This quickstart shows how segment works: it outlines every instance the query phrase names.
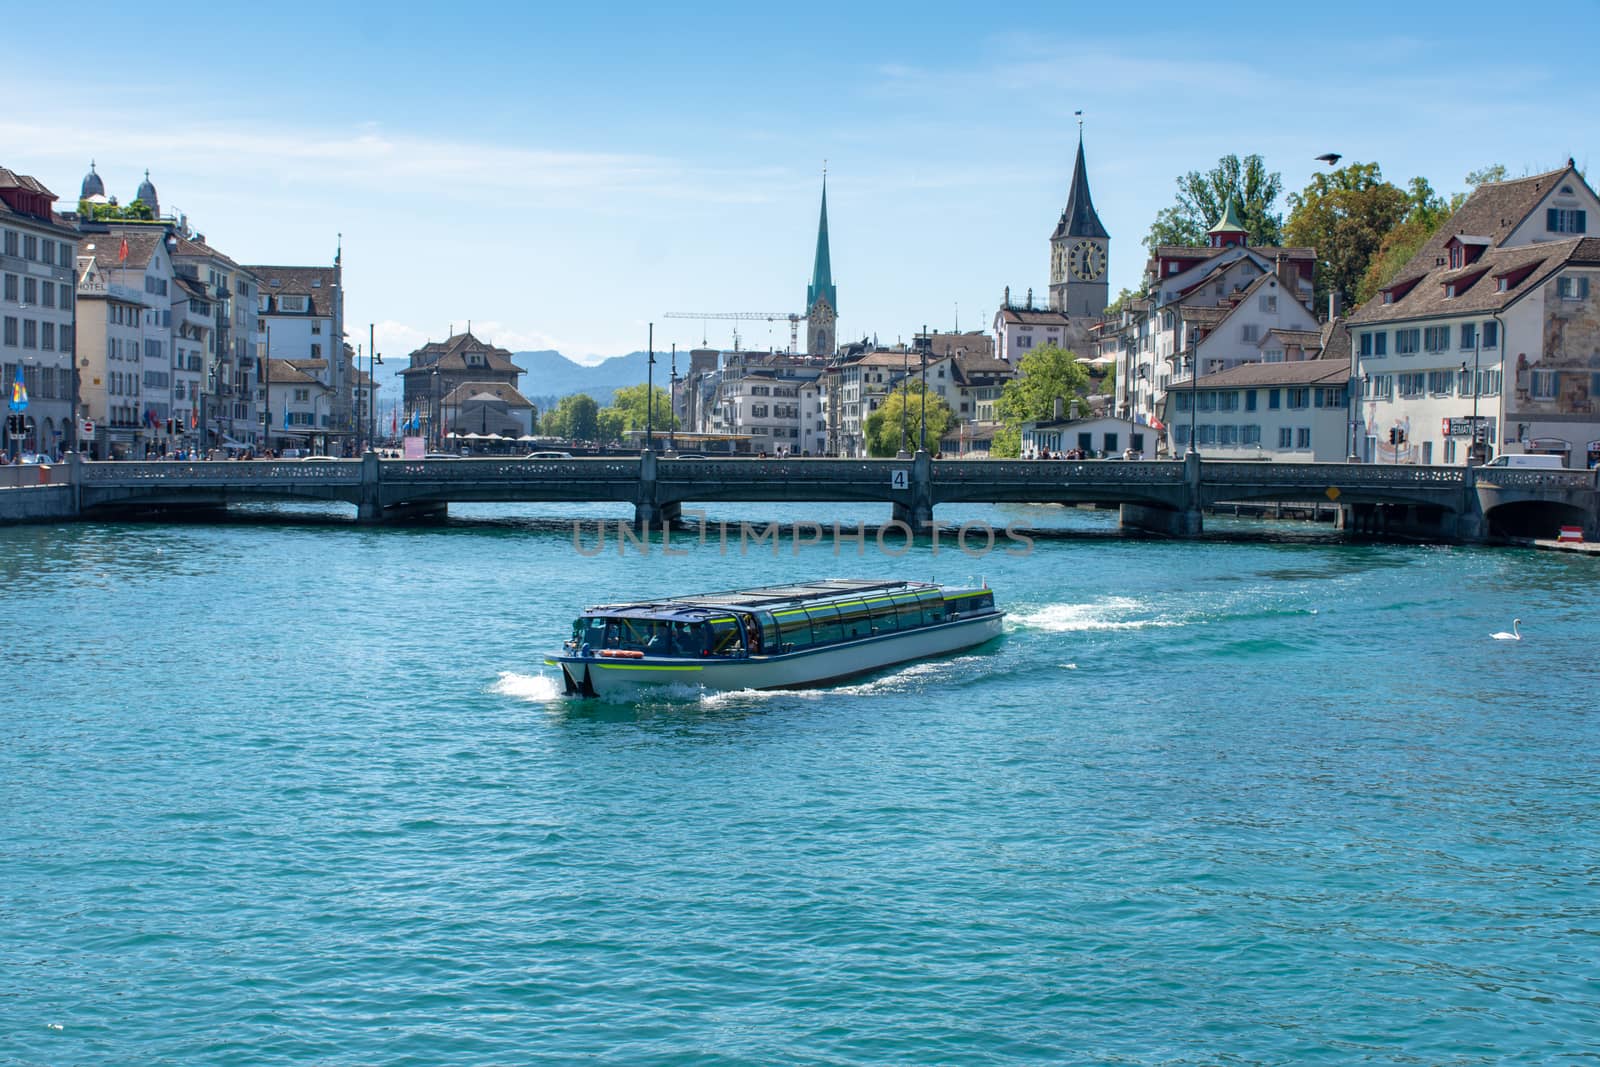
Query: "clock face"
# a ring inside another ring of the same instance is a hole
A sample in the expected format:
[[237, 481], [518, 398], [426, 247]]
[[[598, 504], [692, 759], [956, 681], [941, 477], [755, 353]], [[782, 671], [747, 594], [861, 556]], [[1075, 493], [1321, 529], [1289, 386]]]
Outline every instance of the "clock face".
[[1070, 261], [1072, 273], [1081, 280], [1089, 281], [1098, 280], [1105, 272], [1106, 260], [1104, 249], [1094, 242], [1080, 241], [1073, 246], [1070, 252]]

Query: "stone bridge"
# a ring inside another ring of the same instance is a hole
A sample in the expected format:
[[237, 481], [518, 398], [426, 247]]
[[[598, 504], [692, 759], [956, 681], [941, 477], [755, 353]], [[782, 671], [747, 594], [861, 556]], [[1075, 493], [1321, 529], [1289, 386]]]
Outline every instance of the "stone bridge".
[[1600, 539], [1595, 473], [1582, 471], [1326, 463], [1216, 462], [1192, 455], [1180, 461], [932, 460], [924, 452], [911, 459], [666, 459], [654, 455], [550, 460], [498, 459], [382, 460], [370, 453], [356, 461], [72, 462], [68, 473], [79, 515], [158, 508], [217, 508], [248, 500], [319, 500], [351, 503], [361, 522], [442, 514], [451, 502], [613, 502], [633, 505], [636, 524], [653, 526], [680, 519], [684, 505], [724, 502], [876, 502], [890, 504], [894, 518], [916, 527], [931, 521], [939, 504], [1004, 502], [1117, 505], [1123, 526], [1185, 537], [1201, 533], [1203, 510], [1223, 502], [1333, 502], [1346, 529], [1470, 541], [1501, 535], [1554, 536], [1561, 525], [1581, 525], [1588, 539]]

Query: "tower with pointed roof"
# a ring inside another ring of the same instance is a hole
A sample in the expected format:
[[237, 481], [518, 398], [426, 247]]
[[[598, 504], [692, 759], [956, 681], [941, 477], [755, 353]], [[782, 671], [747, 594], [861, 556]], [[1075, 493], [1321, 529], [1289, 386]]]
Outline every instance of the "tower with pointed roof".
[[836, 324], [837, 316], [837, 301], [836, 288], [832, 281], [826, 203], [826, 179], [824, 175], [818, 234], [811, 282], [808, 286], [806, 298], [808, 353], [814, 355], [831, 355], [837, 344]]
[[1248, 244], [1248, 230], [1243, 224], [1234, 197], [1230, 194], [1223, 215], [1208, 231], [1208, 247], [1219, 248], [1236, 245], [1243, 246]]
[[1089, 191], [1080, 119], [1079, 138], [1071, 186], [1066, 206], [1050, 239], [1051, 261], [1049, 304], [1051, 310], [1064, 312], [1073, 317], [1098, 318], [1109, 303], [1107, 271], [1109, 258], [1109, 237], [1094, 208]]

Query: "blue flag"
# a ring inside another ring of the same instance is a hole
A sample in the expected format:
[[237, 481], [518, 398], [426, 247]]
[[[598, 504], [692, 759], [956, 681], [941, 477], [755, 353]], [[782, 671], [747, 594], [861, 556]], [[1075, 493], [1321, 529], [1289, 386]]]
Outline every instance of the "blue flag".
[[15, 380], [12, 387], [12, 394], [7, 406], [14, 412], [25, 412], [29, 404], [27, 390], [25, 385], [22, 364], [17, 364], [16, 369]]

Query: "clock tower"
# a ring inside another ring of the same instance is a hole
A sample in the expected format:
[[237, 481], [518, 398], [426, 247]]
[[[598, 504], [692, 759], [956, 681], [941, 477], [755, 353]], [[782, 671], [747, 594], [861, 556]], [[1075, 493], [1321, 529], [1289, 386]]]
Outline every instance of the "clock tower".
[[1049, 307], [1075, 318], [1099, 318], [1109, 302], [1107, 273], [1109, 237], [1092, 204], [1087, 178], [1080, 120], [1079, 140], [1068, 202], [1050, 239], [1051, 259]]
[[837, 315], [837, 301], [836, 288], [831, 279], [831, 270], [826, 203], [826, 186], [824, 177], [819, 225], [812, 280], [808, 287], [806, 300], [808, 353], [812, 355], [832, 355], [837, 347], [836, 319]]

